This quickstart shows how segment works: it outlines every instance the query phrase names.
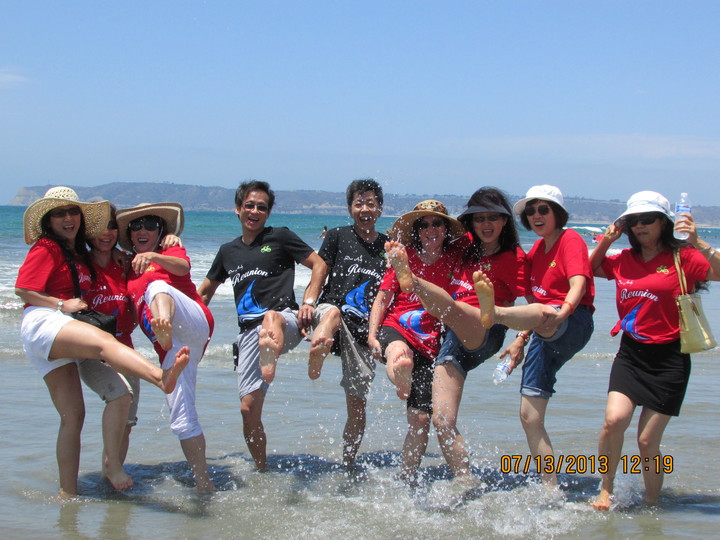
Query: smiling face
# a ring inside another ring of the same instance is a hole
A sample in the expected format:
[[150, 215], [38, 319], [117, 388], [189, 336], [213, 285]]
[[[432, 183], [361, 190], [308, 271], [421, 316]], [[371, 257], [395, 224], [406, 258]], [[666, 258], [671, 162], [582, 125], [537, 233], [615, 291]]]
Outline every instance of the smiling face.
[[158, 248], [161, 238], [162, 220], [156, 216], [143, 216], [130, 222], [129, 226], [130, 230], [130, 239], [136, 253], [144, 253], [154, 251]]
[[447, 235], [447, 228], [444, 220], [437, 216], [429, 215], [419, 219], [418, 234], [423, 251], [441, 251]]
[[113, 218], [108, 225], [108, 226], [101, 236], [89, 240], [92, 250], [103, 253], [107, 253], [111, 252], [117, 243], [118, 239], [118, 232], [117, 223]]
[[537, 235], [544, 238], [554, 235], [558, 227], [556, 217], [551, 206], [546, 201], [540, 200], [534, 200], [527, 203], [524, 212], [527, 218], [531, 228]]
[[269, 196], [265, 191], [259, 190], [253, 190], [247, 194], [241, 206], [236, 206], [235, 211], [239, 218], [244, 232], [256, 234], [262, 231], [269, 216]]
[[376, 220], [380, 217], [382, 210], [381, 206], [374, 191], [369, 190], [362, 193], [355, 193], [351, 204], [348, 208], [350, 215], [353, 219], [354, 225], [359, 231], [366, 234], [374, 231]]
[[502, 214], [494, 212], [479, 212], [472, 215], [472, 225], [474, 233], [485, 245], [494, 247], [497, 243], [504, 226], [506, 225], [508, 217]]
[[82, 219], [82, 214], [80, 208], [76, 205], [68, 205], [56, 208], [48, 212], [49, 216], [48, 224], [51, 230], [55, 235], [64, 240], [70, 245], [73, 245], [81, 225]]

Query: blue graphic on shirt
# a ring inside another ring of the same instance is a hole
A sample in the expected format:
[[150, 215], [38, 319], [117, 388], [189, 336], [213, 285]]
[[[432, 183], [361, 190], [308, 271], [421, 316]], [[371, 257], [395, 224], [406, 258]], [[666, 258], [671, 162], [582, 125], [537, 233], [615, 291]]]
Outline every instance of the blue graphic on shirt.
[[642, 303], [636, 307], [622, 319], [621, 324], [622, 330], [628, 333], [635, 339], [640, 341], [648, 339], [647, 338], [636, 333], [637, 327], [637, 314], [638, 310], [642, 307]]
[[369, 310], [365, 293], [368, 285], [371, 282], [368, 280], [346, 294], [345, 301], [346, 303], [342, 305], [341, 310], [344, 313], [350, 313], [362, 319], [367, 319]]
[[237, 311], [240, 322], [254, 320], [264, 315], [268, 308], [263, 308], [255, 298], [253, 292], [253, 288], [256, 280], [253, 280], [248, 287], [243, 296], [237, 304]]
[[409, 330], [422, 340], [432, 337], [431, 334], [427, 334], [421, 331], [422, 325], [422, 317], [427, 312], [423, 308], [419, 310], [409, 311], [400, 316], [399, 321], [401, 325]]

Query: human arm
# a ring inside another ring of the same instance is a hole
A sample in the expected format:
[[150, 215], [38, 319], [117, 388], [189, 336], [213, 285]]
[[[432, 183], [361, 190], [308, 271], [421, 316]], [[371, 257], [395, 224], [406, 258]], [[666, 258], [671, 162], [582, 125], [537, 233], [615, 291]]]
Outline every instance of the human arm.
[[377, 337], [378, 331], [384, 318], [393, 296], [391, 292], [386, 290], [379, 290], [373, 303], [369, 317], [368, 324], [369, 331], [368, 334], [368, 345], [373, 356], [377, 360], [382, 361], [382, 347]]
[[303, 302], [299, 309], [298, 316], [299, 325], [303, 335], [306, 335], [310, 327], [316, 303], [327, 275], [328, 270], [327, 263], [314, 251], [300, 263], [311, 270], [311, 278], [303, 296]]
[[720, 253], [707, 242], [699, 237], [696, 225], [691, 213], [682, 213], [679, 214], [683, 219], [676, 221], [675, 229], [681, 232], [685, 232], [689, 233], [688, 241], [709, 261], [710, 267], [705, 278], [706, 281], [720, 281]]
[[[23, 302], [30, 305], [40, 307], [45, 307], [54, 309], [58, 309], [60, 298], [52, 296], [44, 292], [35, 291], [27, 289], [16, 287], [15, 294], [20, 297]], [[87, 309], [88, 306], [86, 302], [80, 298], [70, 298], [72, 299], [62, 300], [62, 304], [61, 311], [65, 313], [73, 313], [83, 309]]]
[[568, 278], [569, 285], [569, 289], [559, 311], [557, 311], [554, 317], [548, 317], [543, 324], [535, 329], [539, 333], [544, 336], [552, 335], [563, 321], [569, 317], [573, 313], [585, 294], [587, 284], [587, 280], [586, 276], [580, 275], [575, 275]]
[[205, 305], [208, 306], [217, 289], [221, 284], [221, 282], [212, 280], [208, 278], [205, 278], [197, 290], [198, 294]]
[[157, 264], [173, 275], [180, 276], [187, 275], [190, 271], [190, 264], [188, 260], [184, 258], [167, 255], [155, 252], [136, 253], [131, 263], [132, 268], [136, 275], [140, 275], [152, 264]]
[[602, 267], [607, 252], [610, 247], [622, 234], [623, 229], [621, 225], [610, 224], [607, 228], [601, 240], [590, 255], [589, 259], [592, 270], [594, 276], [603, 278], [607, 277]]
[[165, 235], [160, 243], [160, 247], [163, 249], [167, 249], [171, 247], [175, 247], [177, 246], [182, 247], [182, 243], [181, 238], [177, 236], [172, 234]]

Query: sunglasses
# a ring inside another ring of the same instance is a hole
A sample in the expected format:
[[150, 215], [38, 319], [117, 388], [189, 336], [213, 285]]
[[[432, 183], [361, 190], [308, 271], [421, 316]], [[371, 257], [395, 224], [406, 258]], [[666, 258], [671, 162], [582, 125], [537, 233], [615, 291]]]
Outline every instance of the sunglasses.
[[106, 228], [108, 229], [106, 230], [116, 230], [118, 229], [118, 225], [117, 221], [113, 220], [110, 220]]
[[496, 222], [500, 220], [502, 216], [499, 214], [492, 214], [492, 215], [485, 217], [486, 216], [474, 215], [473, 218], [473, 222], [476, 223], [483, 223], [486, 221], [492, 222]]
[[161, 220], [156, 217], [150, 216], [144, 216], [133, 221], [128, 225], [129, 229], [133, 232], [137, 232], [144, 228], [147, 231], [154, 231], [158, 229], [162, 226]]
[[63, 218], [67, 216], [77, 216], [81, 214], [81, 210], [78, 206], [74, 206], [67, 209], [55, 209], [50, 211], [49, 213], [52, 218]]
[[423, 230], [427, 229], [431, 226], [434, 228], [439, 228], [445, 225], [445, 223], [441, 218], [437, 218], [432, 221], [433, 222], [421, 221], [419, 222], [418, 227], [419, 230]]
[[542, 216], [549, 214], [551, 208], [547, 205], [540, 205], [536, 207], [532, 206], [527, 206], [524, 210], [524, 214], [529, 217], [535, 215], [536, 211]]
[[642, 214], [630, 214], [623, 219], [628, 227], [636, 227], [639, 223], [646, 226], [655, 223], [660, 216], [656, 213], [646, 213]]
[[267, 205], [261, 203], [249, 202], [251, 201], [243, 203], [243, 207], [244, 209], [249, 210], [257, 209], [258, 212], [262, 212], [263, 213], [268, 212], [269, 208]]

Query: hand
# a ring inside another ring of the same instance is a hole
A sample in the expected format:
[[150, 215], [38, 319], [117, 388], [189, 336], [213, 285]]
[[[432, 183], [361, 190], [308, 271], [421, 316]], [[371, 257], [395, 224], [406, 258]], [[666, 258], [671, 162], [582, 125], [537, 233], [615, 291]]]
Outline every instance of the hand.
[[143, 273], [153, 261], [156, 254], [155, 252], [146, 252], [144, 253], [140, 253], [135, 255], [131, 263], [132, 268], [135, 274], [139, 275]]
[[167, 249], [171, 247], [182, 247], [182, 243], [181, 238], [175, 235], [168, 234], [161, 240], [160, 247], [163, 249]]
[[621, 221], [620, 224], [616, 226], [614, 223], [609, 225], [606, 229], [604, 236], [607, 239], [612, 243], [616, 241], [621, 236], [623, 231], [623, 226]]
[[300, 330], [303, 335], [307, 337], [312, 327], [313, 314], [315, 309], [312, 305], [308, 304], [304, 304], [299, 308], [298, 315], [298, 321]]
[[685, 232], [689, 234], [688, 241], [694, 245], [697, 243], [698, 239], [697, 228], [691, 213], [682, 212], [677, 214], [674, 229], [679, 232]]
[[520, 339], [515, 339], [500, 355], [501, 359], [508, 355], [510, 355], [511, 364], [508, 373], [509, 375], [524, 359], [524, 341]]
[[67, 300], [63, 301], [63, 305], [62, 310], [65, 313], [74, 313], [78, 311], [87, 309], [88, 305], [85, 301], [79, 298], [72, 298]]
[[373, 357], [377, 361], [384, 363], [382, 353], [382, 346], [375, 336], [369, 336], [368, 339], [368, 346]]

